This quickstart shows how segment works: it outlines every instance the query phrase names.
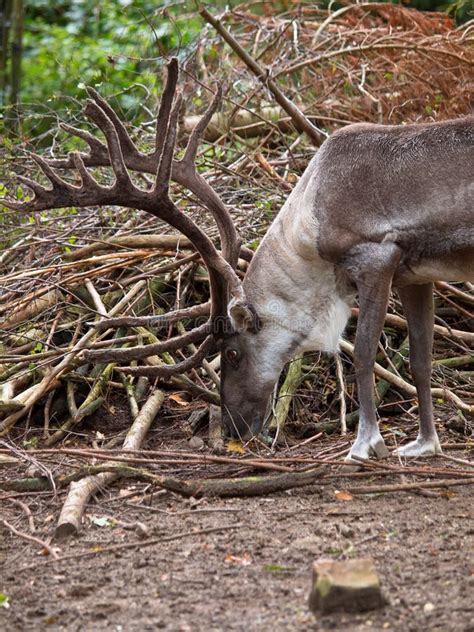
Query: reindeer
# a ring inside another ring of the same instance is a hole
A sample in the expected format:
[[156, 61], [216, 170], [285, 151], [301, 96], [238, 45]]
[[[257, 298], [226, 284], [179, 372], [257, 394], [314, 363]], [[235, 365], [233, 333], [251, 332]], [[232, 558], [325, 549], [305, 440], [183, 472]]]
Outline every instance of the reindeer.
[[474, 280], [474, 116], [462, 119], [437, 123], [396, 126], [353, 124], [333, 134], [320, 148], [268, 231], [250, 265], [244, 281], [245, 301], [231, 299], [229, 313], [235, 333], [224, 341], [222, 352], [222, 402], [225, 422], [234, 435], [246, 437], [261, 430], [269, 397], [283, 365], [295, 354], [310, 350], [335, 351], [349, 316], [354, 297], [358, 295], [360, 308], [354, 353], [360, 410], [359, 432], [348, 458], [389, 455], [377, 425], [373, 386], [373, 371], [378, 342], [382, 331], [391, 287], [395, 287], [402, 303], [409, 327], [410, 363], [419, 401], [420, 427], [417, 439], [397, 451], [407, 457], [435, 455], [441, 450], [434, 422], [430, 387], [433, 329], [433, 280]]
[[[373, 388], [373, 367], [392, 286], [399, 294], [408, 322], [412, 374], [418, 394], [420, 421], [419, 438], [397, 451], [407, 457], [435, 455], [441, 450], [434, 423], [430, 387], [433, 328], [433, 280], [474, 281], [474, 117], [436, 123], [399, 126], [355, 124], [338, 131], [323, 143], [268, 231], [249, 266], [243, 285], [235, 271], [237, 257], [249, 255], [241, 245], [227, 207], [194, 166], [199, 141], [220, 100], [220, 90], [191, 135], [183, 159], [172, 160], [182, 95], [175, 95], [178, 78], [178, 62], [172, 59], [157, 118], [155, 150], [148, 154], [141, 153], [109, 104], [92, 89], [84, 111], [105, 135], [106, 145], [88, 132], [63, 124], [63, 129], [89, 143], [89, 153], [73, 152], [68, 159], [45, 160], [38, 155], [31, 155], [51, 184], [49, 189], [26, 177], [17, 176], [35, 195], [27, 202], [5, 201], [10, 208], [29, 212], [67, 206], [94, 206], [112, 204], [149, 211], [190, 238], [209, 270], [212, 304], [193, 307], [146, 319], [104, 319], [98, 326], [149, 324], [158, 326], [210, 311], [210, 320], [190, 332], [149, 346], [84, 352], [84, 358], [102, 361], [135, 359], [201, 342], [195, 355], [173, 366], [124, 367], [130, 373], [167, 377], [198, 365], [218, 340], [221, 348], [221, 399], [223, 420], [231, 436], [246, 439], [262, 431], [271, 392], [284, 365], [296, 353], [317, 350], [335, 352], [357, 294], [360, 307], [354, 354], [360, 409], [358, 434], [348, 458], [386, 457], [388, 452], [377, 425]], [[189, 189], [214, 216], [221, 235], [221, 254], [204, 232], [171, 201], [169, 194], [170, 178]], [[116, 180], [110, 187], [99, 183], [87, 169], [92, 166], [111, 166]], [[154, 175], [147, 189], [136, 186], [128, 170]], [[76, 168], [81, 182], [74, 186], [59, 176], [56, 170]]]

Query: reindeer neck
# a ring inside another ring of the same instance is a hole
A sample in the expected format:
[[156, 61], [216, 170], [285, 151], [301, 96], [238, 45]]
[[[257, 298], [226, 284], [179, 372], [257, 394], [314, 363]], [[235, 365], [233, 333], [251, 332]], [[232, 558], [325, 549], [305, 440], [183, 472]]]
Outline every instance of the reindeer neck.
[[314, 203], [311, 176], [312, 171], [309, 167], [268, 231], [252, 261], [244, 282], [245, 295], [263, 319], [271, 319], [277, 326], [300, 333], [300, 350], [318, 349], [331, 351], [335, 349], [350, 312], [350, 297], [341, 294], [338, 285], [335, 265], [321, 258], [317, 250], [318, 222], [313, 213]]

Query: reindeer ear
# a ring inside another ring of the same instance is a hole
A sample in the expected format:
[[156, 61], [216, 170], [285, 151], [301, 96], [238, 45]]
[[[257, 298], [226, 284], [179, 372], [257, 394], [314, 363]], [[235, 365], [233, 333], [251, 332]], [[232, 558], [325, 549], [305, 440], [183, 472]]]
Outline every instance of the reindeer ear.
[[228, 312], [233, 328], [238, 332], [250, 331], [256, 333], [260, 327], [260, 322], [257, 314], [252, 305], [243, 302], [232, 298], [228, 306]]

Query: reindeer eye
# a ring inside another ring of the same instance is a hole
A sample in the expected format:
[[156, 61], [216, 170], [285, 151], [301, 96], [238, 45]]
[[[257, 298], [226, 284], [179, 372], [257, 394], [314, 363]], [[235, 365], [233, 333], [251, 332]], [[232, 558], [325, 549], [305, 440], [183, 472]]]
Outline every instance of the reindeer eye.
[[228, 349], [226, 352], [226, 357], [228, 361], [232, 364], [235, 364], [238, 359], [239, 355], [238, 351], [234, 349]]

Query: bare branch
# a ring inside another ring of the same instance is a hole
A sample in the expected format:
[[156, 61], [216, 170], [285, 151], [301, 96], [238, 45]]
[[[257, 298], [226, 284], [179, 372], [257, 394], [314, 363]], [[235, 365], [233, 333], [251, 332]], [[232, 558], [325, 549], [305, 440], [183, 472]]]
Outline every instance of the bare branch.
[[326, 138], [325, 134], [311, 123], [311, 122], [297, 106], [287, 98], [277, 85], [274, 80], [270, 78], [269, 72], [258, 64], [242, 47], [221, 22], [212, 15], [206, 8], [202, 7], [199, 12], [205, 20], [213, 26], [216, 30], [232, 49], [244, 62], [250, 70], [254, 73], [261, 83], [265, 85], [272, 93], [277, 102], [288, 114], [292, 119], [297, 129], [305, 132], [316, 145], [320, 145], [322, 141]]

